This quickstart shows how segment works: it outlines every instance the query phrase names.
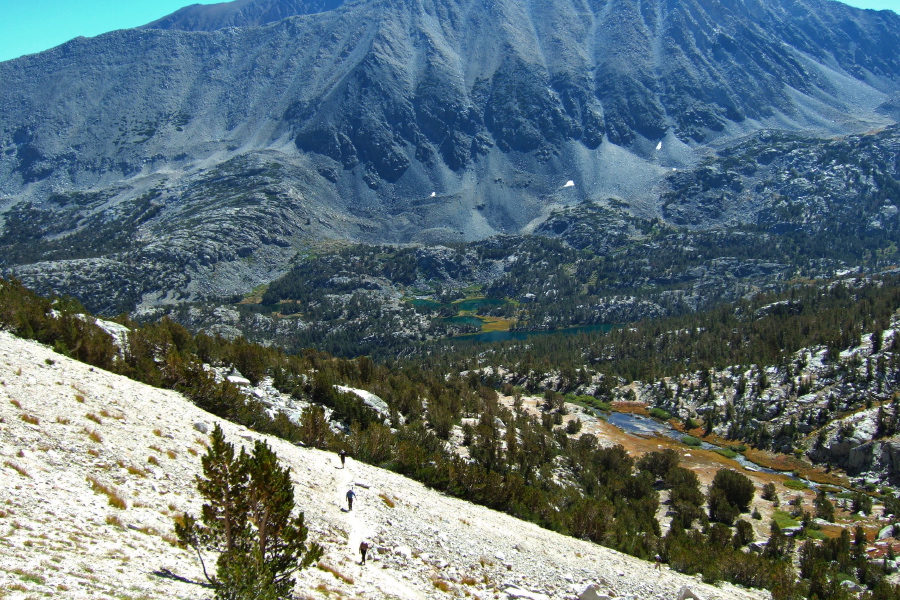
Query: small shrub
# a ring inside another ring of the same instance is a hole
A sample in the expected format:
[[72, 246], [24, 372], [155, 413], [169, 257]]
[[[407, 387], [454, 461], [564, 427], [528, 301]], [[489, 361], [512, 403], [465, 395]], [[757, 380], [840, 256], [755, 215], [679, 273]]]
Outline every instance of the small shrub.
[[88, 413], [84, 416], [88, 419], [98, 424], [102, 424], [102, 421], [100, 417], [93, 413]]
[[450, 592], [450, 585], [446, 581], [436, 578], [432, 580], [434, 587], [446, 593]]
[[188, 447], [187, 452], [193, 456], [197, 456], [199, 453], [192, 447]]
[[156, 457], [152, 455], [148, 457], [148, 463], [153, 465], [155, 466], [159, 466], [160, 464], [157, 458]]
[[153, 430], [154, 435], [155, 435], [158, 437], [162, 437], [162, 430], [158, 428], [157, 428]]
[[85, 402], [85, 398], [84, 396], [80, 394], [76, 394], [74, 397], [77, 403], [83, 403]]
[[38, 425], [40, 421], [38, 418], [23, 412], [20, 416], [21, 420], [32, 425]]
[[51, 366], [55, 364], [55, 362], [54, 360], [50, 358], [46, 358], [45, 360], [45, 364], [46, 364], [49, 366]]
[[92, 429], [84, 428], [83, 431], [93, 442], [98, 443], [102, 443], [103, 438], [97, 431]]
[[165, 451], [168, 457], [168, 458], [173, 460], [177, 458], [178, 455], [176, 451], [171, 449], [169, 449]]
[[96, 457], [100, 457], [100, 452], [97, 450], [93, 448], [89, 448], [86, 452], [92, 456]]
[[386, 494], [382, 493], [378, 495], [381, 498], [385, 505], [386, 505], [390, 508], [394, 508], [396, 505], [394, 501]]
[[71, 424], [71, 420], [65, 417], [59, 416], [55, 419], [58, 424], [67, 425]]
[[11, 402], [10, 403], [17, 408], [20, 409], [22, 408], [21, 404], [18, 400], [14, 399], [13, 399], [9, 401]]

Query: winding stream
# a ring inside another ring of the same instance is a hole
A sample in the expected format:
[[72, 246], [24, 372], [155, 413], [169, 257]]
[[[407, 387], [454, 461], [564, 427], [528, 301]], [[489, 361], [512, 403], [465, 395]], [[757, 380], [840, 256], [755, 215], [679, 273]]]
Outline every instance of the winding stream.
[[[599, 416], [603, 416], [609, 423], [617, 427], [627, 434], [641, 436], [653, 436], [659, 434], [681, 442], [687, 434], [680, 432], [667, 423], [659, 421], [650, 417], [636, 414], [616, 412], [606, 413], [595, 411]], [[789, 471], [778, 471], [761, 466], [751, 461], [740, 453], [733, 459], [746, 470], [772, 474], [779, 474], [804, 483], [812, 488], [816, 488], [816, 483], [796, 476]], [[722, 447], [702, 441], [699, 448], [714, 451]]]

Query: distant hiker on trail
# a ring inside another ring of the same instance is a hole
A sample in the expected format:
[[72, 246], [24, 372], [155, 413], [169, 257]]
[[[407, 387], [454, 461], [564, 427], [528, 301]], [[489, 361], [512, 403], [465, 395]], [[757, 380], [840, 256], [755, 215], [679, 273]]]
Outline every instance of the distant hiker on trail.
[[351, 488], [346, 492], [346, 497], [348, 505], [348, 511], [352, 511], [352, 509], [353, 501], [356, 495], [353, 489]]
[[339, 454], [342, 470], [345, 466], [345, 462], [347, 456], [346, 451], [342, 449]]
[[368, 541], [362, 540], [359, 547], [359, 551], [361, 555], [361, 564], [365, 565], [366, 561], [366, 556], [369, 546]]
[[656, 570], [661, 570], [661, 557], [658, 553], [655, 556], [655, 566]]

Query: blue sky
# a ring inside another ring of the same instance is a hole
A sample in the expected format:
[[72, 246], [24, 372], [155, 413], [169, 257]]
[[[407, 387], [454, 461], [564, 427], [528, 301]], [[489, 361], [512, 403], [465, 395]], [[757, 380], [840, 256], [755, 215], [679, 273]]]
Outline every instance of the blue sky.
[[[168, 14], [187, 4], [210, 4], [215, 2], [207, 0], [0, 0], [0, 61], [7, 60], [26, 54], [39, 52], [56, 46], [78, 36], [94, 36], [113, 30], [133, 27], [145, 24]], [[863, 8], [890, 9], [900, 13], [900, 0], [846, 0], [846, 3]]]

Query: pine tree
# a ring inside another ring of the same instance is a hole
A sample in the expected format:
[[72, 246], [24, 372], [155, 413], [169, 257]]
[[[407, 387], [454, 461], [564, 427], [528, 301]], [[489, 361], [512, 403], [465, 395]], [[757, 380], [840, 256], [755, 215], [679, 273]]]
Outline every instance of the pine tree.
[[[197, 553], [207, 579], [216, 587], [216, 597], [220, 600], [277, 600], [290, 598], [294, 583], [292, 573], [311, 565], [321, 557], [322, 548], [316, 544], [306, 544], [308, 532], [302, 512], [293, 517], [294, 501], [289, 468], [280, 467], [276, 455], [266, 443], [257, 441], [251, 455], [243, 450], [236, 456], [234, 445], [226, 441], [222, 429], [216, 424], [208, 451], [202, 458], [203, 476], [198, 482], [198, 490], [207, 502], [203, 505], [200, 522], [188, 513], [176, 527], [176, 533], [181, 543], [193, 547]], [[203, 561], [203, 551], [218, 553], [216, 577], [209, 576]]]

